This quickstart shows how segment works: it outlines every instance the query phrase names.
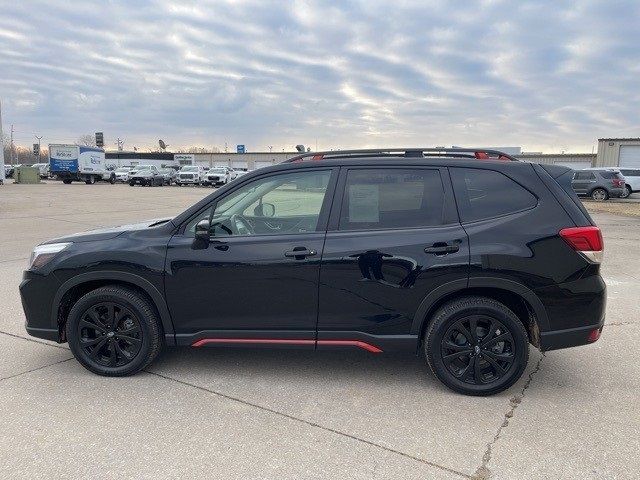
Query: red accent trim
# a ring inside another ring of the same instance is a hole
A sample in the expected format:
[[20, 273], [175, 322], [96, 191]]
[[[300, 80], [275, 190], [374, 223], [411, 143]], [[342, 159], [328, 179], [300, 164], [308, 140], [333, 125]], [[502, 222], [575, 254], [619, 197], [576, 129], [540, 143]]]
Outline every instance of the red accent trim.
[[602, 327], [594, 329], [590, 332], [587, 340], [590, 344], [591, 343], [595, 342], [600, 338], [602, 330]]
[[323, 159], [323, 155], [314, 155], [312, 158], [313, 162], [314, 161], [322, 160]]
[[318, 340], [318, 345], [323, 345], [346, 346], [353, 346], [361, 348], [368, 351], [372, 353], [380, 353], [383, 351], [377, 347], [363, 341], [353, 340]]
[[354, 346], [368, 351], [372, 353], [381, 353], [383, 350], [366, 342], [357, 340], [319, 340], [317, 341], [309, 339], [267, 339], [229, 338], [204, 338], [193, 343], [191, 347], [200, 347], [207, 344], [273, 344], [296, 345], [309, 345], [346, 346]]
[[485, 152], [481, 151], [476, 151], [474, 154], [474, 155], [476, 159], [489, 159], [489, 155]]
[[257, 339], [235, 338], [204, 338], [192, 344], [192, 347], [199, 347], [211, 343], [227, 343], [250, 344], [278, 344], [301, 345], [311, 345], [315, 344], [315, 340], [307, 339]]

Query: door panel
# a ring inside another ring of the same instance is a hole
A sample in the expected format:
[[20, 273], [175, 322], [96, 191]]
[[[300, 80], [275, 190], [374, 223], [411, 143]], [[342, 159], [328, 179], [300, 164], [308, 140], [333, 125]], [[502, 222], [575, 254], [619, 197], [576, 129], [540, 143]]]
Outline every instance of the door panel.
[[222, 339], [235, 338], [239, 341], [262, 339], [274, 343], [280, 339], [297, 339], [296, 345], [314, 349], [316, 332], [319, 270], [329, 211], [339, 170], [326, 168], [301, 168], [292, 172], [272, 172], [245, 182], [240, 181], [237, 187], [215, 200], [185, 222], [181, 231], [170, 240], [167, 255], [165, 283], [166, 296], [175, 327], [178, 344], [193, 344], [205, 338], [210, 343], [218, 343]]
[[[404, 335], [409, 334], [415, 313], [424, 297], [440, 285], [455, 280], [468, 278], [469, 246], [465, 232], [460, 225], [375, 232], [329, 232], [326, 238], [320, 277], [320, 303], [318, 325], [319, 338], [324, 338], [323, 332], [348, 331], [361, 332], [373, 335]], [[426, 253], [425, 248], [449, 244], [457, 246], [457, 251], [446, 253]]]
[[[167, 259], [166, 293], [177, 334], [192, 335], [198, 332], [217, 330], [285, 330], [306, 331], [314, 338], [317, 315], [317, 292], [319, 264], [324, 240], [324, 232], [306, 234], [270, 236], [224, 237], [203, 249], [192, 249], [193, 238], [177, 235], [172, 238], [169, 244]], [[316, 255], [304, 258], [288, 257], [284, 254], [301, 247], [316, 251]]]
[[436, 167], [420, 167], [399, 165], [342, 169], [339, 181], [324, 249], [320, 275], [318, 339], [347, 338], [362, 339], [387, 350], [390, 345], [404, 343], [405, 349], [412, 341], [416, 345], [416, 336], [410, 334], [415, 314], [424, 298], [436, 288], [450, 281], [467, 279], [469, 266], [469, 247], [466, 234], [458, 220], [448, 170]]

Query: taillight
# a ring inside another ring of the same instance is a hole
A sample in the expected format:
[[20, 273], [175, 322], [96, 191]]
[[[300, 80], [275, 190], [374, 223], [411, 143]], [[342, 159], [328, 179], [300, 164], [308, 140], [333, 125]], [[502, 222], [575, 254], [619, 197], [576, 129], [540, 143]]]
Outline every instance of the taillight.
[[614, 187], [622, 187], [624, 184], [625, 183], [624, 180], [620, 179], [613, 179], [613, 181], [612, 182]]
[[595, 263], [600, 263], [602, 259], [604, 246], [601, 232], [599, 228], [595, 226], [588, 226], [584, 227], [571, 227], [560, 230], [559, 235], [573, 248]]

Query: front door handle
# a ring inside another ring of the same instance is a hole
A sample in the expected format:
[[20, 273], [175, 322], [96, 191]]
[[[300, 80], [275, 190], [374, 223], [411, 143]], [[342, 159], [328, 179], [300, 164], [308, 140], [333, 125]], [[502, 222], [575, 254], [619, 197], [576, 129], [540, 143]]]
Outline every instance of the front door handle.
[[438, 255], [446, 255], [450, 253], [454, 253], [459, 251], [459, 242], [437, 242], [429, 246], [425, 247], [423, 252]]
[[293, 250], [284, 252], [285, 257], [290, 258], [294, 258], [298, 260], [306, 259], [304, 258], [315, 255], [318, 253], [312, 249], [311, 250], [305, 247], [295, 247]]

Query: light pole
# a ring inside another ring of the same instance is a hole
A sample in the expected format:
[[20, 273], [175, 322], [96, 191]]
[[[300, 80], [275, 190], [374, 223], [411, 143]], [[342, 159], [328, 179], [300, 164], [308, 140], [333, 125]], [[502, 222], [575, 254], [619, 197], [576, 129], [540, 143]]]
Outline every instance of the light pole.
[[43, 136], [34, 135], [35, 137], [38, 141], [38, 162], [36, 163], [40, 163], [41, 157], [41, 138], [42, 140]]

